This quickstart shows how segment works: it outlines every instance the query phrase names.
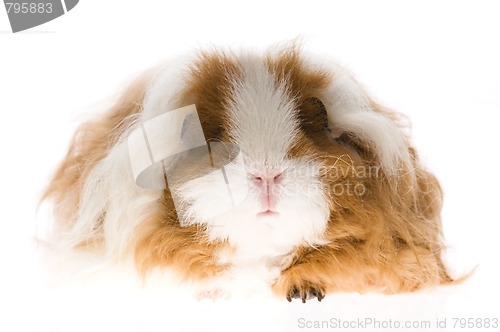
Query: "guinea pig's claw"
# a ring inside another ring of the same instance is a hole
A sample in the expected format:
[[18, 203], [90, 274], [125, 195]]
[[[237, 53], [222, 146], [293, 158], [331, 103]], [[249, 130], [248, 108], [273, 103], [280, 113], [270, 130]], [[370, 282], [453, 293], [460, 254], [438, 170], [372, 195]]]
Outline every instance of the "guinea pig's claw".
[[291, 299], [300, 298], [300, 292], [298, 288], [296, 287], [294, 287], [290, 293], [286, 296], [286, 299], [290, 302], [293, 300]]
[[317, 298], [320, 303], [325, 296], [325, 295], [322, 291], [317, 289], [313, 287], [308, 287], [304, 289], [300, 290], [296, 287], [294, 287], [290, 293], [286, 296], [286, 299], [290, 302], [294, 299], [301, 299], [302, 303], [306, 303], [306, 301], [315, 298]]

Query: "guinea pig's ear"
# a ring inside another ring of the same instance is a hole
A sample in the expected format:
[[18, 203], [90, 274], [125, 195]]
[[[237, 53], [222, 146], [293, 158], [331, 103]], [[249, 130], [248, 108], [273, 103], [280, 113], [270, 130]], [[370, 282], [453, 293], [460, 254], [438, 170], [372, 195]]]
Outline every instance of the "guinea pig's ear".
[[322, 102], [326, 110], [328, 123], [331, 133], [335, 138], [352, 137], [357, 143], [369, 148], [380, 165], [388, 174], [393, 174], [411, 164], [408, 140], [404, 133], [389, 113], [382, 110], [372, 102], [364, 90], [354, 79], [351, 75], [341, 68], [332, 75], [331, 83], [319, 92], [319, 98]]

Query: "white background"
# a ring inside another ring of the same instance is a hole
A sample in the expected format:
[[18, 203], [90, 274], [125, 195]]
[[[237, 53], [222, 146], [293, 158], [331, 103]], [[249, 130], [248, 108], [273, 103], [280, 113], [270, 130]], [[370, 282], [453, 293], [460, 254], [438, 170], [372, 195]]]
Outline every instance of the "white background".
[[[499, 61], [500, 6], [494, 1], [224, 1], [154, 1], [82, 0], [72, 11], [56, 20], [22, 33], [12, 34], [5, 11], [0, 9], [0, 238], [0, 331], [207, 331], [240, 330], [287, 331], [300, 330], [299, 318], [313, 320], [377, 318], [381, 320], [430, 320], [434, 331], [453, 330], [453, 317], [472, 318], [500, 318], [498, 253], [499, 157], [500, 68]], [[449, 249], [447, 257], [454, 272], [459, 273], [478, 265], [476, 273], [464, 285], [427, 290], [416, 294], [388, 296], [383, 295], [332, 294], [322, 302], [302, 303], [258, 297], [216, 302], [197, 302], [173, 287], [137, 287], [126, 271], [113, 271], [84, 282], [76, 278], [59, 283], [46, 283], [37, 262], [32, 239], [36, 224], [48, 221], [45, 214], [35, 216], [37, 200], [52, 171], [63, 156], [75, 126], [90, 114], [99, 110], [99, 102], [112, 95], [127, 77], [170, 56], [210, 45], [261, 47], [303, 36], [306, 49], [333, 56], [349, 67], [381, 102], [408, 115], [412, 121], [414, 142], [430, 169], [438, 175], [445, 191], [444, 230]], [[436, 319], [447, 319], [447, 328], [436, 329]]]

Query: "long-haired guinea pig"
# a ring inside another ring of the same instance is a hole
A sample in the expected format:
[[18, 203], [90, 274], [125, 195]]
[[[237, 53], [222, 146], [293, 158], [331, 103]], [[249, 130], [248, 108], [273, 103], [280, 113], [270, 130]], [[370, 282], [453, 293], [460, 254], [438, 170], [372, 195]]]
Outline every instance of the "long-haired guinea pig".
[[126, 88], [108, 111], [97, 118], [81, 125], [75, 134], [65, 158], [55, 173], [44, 195], [54, 203], [54, 241], [70, 248], [101, 248], [107, 257], [123, 259], [132, 256], [140, 276], [146, 276], [155, 269], [174, 271], [182, 280], [198, 283], [238, 276], [237, 271], [256, 272], [274, 293], [289, 300], [323, 299], [326, 293], [341, 291], [405, 292], [453, 281], [441, 259], [443, 244], [440, 216], [443, 194], [437, 179], [423, 167], [409, 139], [401, 116], [377, 103], [347, 71], [333, 61], [307, 54], [296, 44], [261, 52], [202, 51], [195, 55], [164, 63], [140, 75]]

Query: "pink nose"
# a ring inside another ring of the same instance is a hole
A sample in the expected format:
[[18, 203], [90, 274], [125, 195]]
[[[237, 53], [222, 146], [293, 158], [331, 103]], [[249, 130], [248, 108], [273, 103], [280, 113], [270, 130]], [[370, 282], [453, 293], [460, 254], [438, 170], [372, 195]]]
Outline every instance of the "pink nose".
[[273, 173], [263, 173], [251, 174], [251, 177], [253, 181], [256, 185], [260, 187], [263, 186], [268, 187], [273, 185], [274, 184], [278, 184], [281, 182], [283, 173], [281, 172], [275, 172]]
[[261, 207], [260, 213], [268, 214], [269, 213], [274, 213], [278, 199], [279, 193], [279, 184], [282, 182], [283, 176], [282, 172], [263, 172], [259, 173], [251, 174], [251, 178], [256, 187], [258, 191], [258, 196], [260, 201]]

